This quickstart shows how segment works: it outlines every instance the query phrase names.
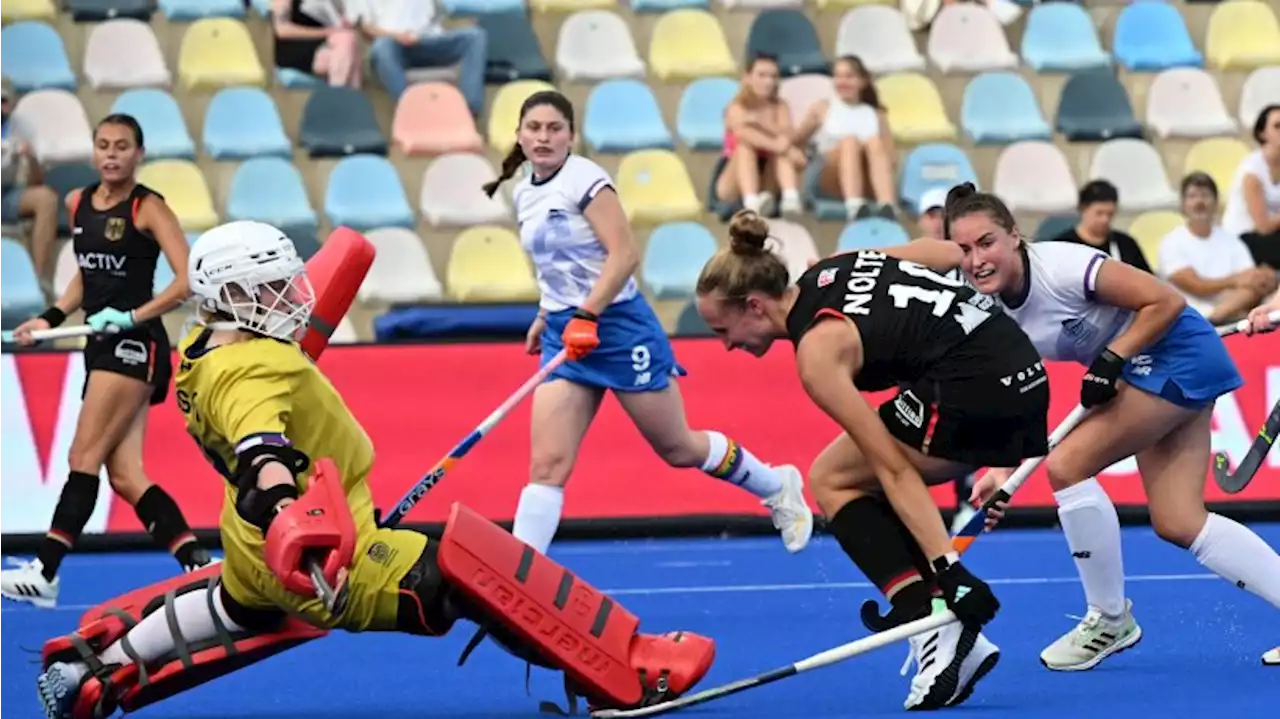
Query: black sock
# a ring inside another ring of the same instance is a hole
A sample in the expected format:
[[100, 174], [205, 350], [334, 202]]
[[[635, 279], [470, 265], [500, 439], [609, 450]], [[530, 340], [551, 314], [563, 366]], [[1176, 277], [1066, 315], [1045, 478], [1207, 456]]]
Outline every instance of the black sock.
[[179, 507], [169, 494], [158, 485], [152, 485], [139, 499], [135, 507], [137, 516], [156, 544], [172, 553], [185, 570], [208, 564], [208, 554], [199, 546], [186, 521]]
[[43, 576], [50, 581], [57, 575], [61, 562], [78, 540], [85, 526], [93, 514], [97, 501], [100, 481], [98, 476], [83, 472], [71, 471], [60, 495], [49, 530], [36, 555], [43, 567]]
[[828, 524], [829, 531], [836, 537], [844, 551], [866, 576], [888, 597], [891, 593], [895, 612], [913, 615], [926, 614], [933, 591], [932, 574], [921, 550], [892, 509], [884, 500], [867, 496], [848, 502], [835, 515]]

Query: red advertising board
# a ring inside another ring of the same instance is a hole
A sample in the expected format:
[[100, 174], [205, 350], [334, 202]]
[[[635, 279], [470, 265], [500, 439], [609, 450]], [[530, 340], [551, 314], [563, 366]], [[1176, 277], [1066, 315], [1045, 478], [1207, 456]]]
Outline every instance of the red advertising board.
[[[445, 453], [536, 370], [535, 361], [514, 344], [331, 347], [320, 363], [375, 442], [378, 460], [371, 478], [375, 498], [384, 508], [396, 500]], [[768, 463], [794, 463], [803, 469], [840, 430], [808, 401], [796, 377], [792, 350], [782, 344], [761, 361], [741, 353], [727, 353], [716, 340], [676, 340], [676, 355], [691, 374], [679, 382], [693, 428], [715, 428], [739, 440]], [[73, 435], [84, 371], [78, 353], [3, 355], [0, 394], [3, 409], [0, 529], [6, 534], [44, 532], [66, 474], [66, 455]], [[588, 434], [566, 497], [566, 518], [675, 517], [683, 515], [764, 514], [755, 498], [695, 470], [672, 470], [656, 457], [613, 399], [608, 399]], [[407, 518], [412, 522], [440, 522], [452, 501], [462, 501], [496, 521], [510, 519], [527, 476], [530, 404], [525, 403], [473, 450]], [[145, 447], [146, 473], [173, 494], [195, 528], [214, 528], [222, 500], [223, 481], [207, 464], [184, 428], [180, 413], [172, 401], [152, 410]], [[1220, 399], [1215, 409], [1213, 445], [1238, 463], [1280, 392], [1280, 335], [1232, 338], [1227, 342], [1247, 383], [1241, 390]], [[1220, 492], [1210, 478], [1205, 495], [1211, 501], [1280, 500], [1280, 453], [1272, 452], [1247, 490], [1231, 497]], [[1050, 363], [1053, 426], [1077, 404], [1081, 367]], [[87, 533], [142, 530], [131, 508], [105, 490]], [[1145, 503], [1135, 463], [1129, 458], [1103, 473], [1102, 480], [1117, 505]], [[1018, 493], [1014, 504], [1053, 506], [1042, 470]], [[954, 502], [953, 488], [935, 488], [940, 505]]]

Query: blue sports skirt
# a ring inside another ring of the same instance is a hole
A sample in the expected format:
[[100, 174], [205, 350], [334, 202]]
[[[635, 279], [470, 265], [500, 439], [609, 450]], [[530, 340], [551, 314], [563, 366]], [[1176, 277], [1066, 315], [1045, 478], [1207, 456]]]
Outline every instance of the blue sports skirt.
[[1122, 376], [1128, 384], [1183, 407], [1197, 409], [1212, 405], [1217, 398], [1242, 386], [1243, 380], [1216, 329], [1197, 311], [1188, 307], [1179, 316], [1163, 337], [1127, 361]]
[[[683, 376], [686, 372], [676, 364], [673, 351], [667, 335], [656, 315], [642, 295], [609, 306], [600, 317], [598, 325], [599, 346], [581, 360], [562, 363], [547, 380], [560, 378], [586, 386], [623, 392], [659, 391], [667, 387], [672, 375]], [[548, 314], [541, 339], [542, 345], [541, 364], [545, 365], [563, 349], [562, 334], [575, 310], [571, 308]]]

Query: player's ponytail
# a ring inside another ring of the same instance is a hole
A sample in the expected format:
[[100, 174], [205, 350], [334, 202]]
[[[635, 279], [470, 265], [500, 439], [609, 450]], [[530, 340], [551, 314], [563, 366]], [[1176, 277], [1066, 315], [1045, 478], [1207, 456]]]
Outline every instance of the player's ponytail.
[[696, 286], [696, 295], [703, 296], [719, 291], [727, 303], [741, 306], [751, 292], [758, 292], [773, 298], [780, 298], [790, 284], [789, 269], [780, 258], [766, 247], [769, 236], [769, 226], [766, 220], [753, 211], [743, 210], [733, 215], [728, 230], [730, 246], [717, 252], [703, 268]]
[[965, 182], [950, 189], [947, 194], [944, 211], [943, 226], [944, 238], [951, 239], [951, 225], [960, 218], [979, 213], [985, 214], [997, 225], [1007, 232], [1013, 232], [1016, 226], [1015, 218], [1005, 203], [997, 196], [991, 193], [980, 192], [972, 182]]
[[500, 175], [494, 180], [481, 186], [488, 197], [492, 198], [501, 184], [515, 175], [527, 159], [522, 146], [517, 141], [503, 160]]

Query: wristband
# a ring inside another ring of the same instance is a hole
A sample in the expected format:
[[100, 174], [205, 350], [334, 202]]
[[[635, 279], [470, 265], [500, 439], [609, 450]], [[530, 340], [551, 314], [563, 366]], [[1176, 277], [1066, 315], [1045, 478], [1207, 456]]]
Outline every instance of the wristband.
[[572, 317], [598, 323], [599, 316], [587, 310], [579, 308], [574, 313]]
[[952, 551], [936, 559], [931, 562], [936, 573], [941, 573], [952, 565], [959, 562], [960, 557], [959, 553]]
[[60, 326], [66, 319], [66, 313], [56, 306], [51, 306], [38, 316], [49, 324], [51, 328]]

